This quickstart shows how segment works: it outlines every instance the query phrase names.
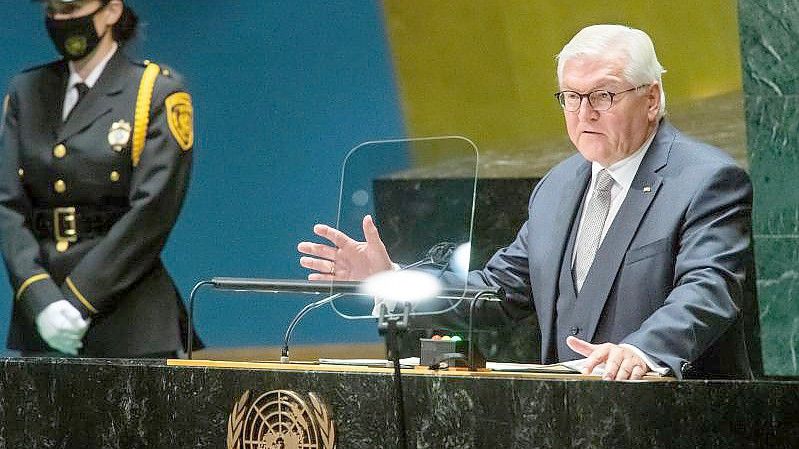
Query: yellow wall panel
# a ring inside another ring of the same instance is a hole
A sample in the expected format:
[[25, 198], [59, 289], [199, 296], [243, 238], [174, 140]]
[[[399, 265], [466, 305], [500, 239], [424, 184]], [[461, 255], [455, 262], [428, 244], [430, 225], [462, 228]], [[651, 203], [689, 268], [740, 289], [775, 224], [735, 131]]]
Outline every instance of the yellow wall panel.
[[543, 146], [533, 144], [565, 135], [562, 114], [552, 95], [557, 89], [554, 57], [571, 36], [584, 26], [596, 23], [619, 23], [643, 29], [652, 36], [661, 62], [668, 71], [663, 77], [669, 105], [741, 89], [740, 63], [736, 5], [733, 0], [689, 1], [642, 1], [588, 2], [469, 0], [385, 0], [384, 10], [406, 125], [411, 136], [462, 134], [475, 140], [482, 150], [510, 153]]

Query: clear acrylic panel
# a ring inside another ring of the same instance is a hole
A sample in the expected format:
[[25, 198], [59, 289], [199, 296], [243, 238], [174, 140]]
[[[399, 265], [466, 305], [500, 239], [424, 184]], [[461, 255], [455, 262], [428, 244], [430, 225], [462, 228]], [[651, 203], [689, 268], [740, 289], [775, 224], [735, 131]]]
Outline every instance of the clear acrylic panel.
[[[445, 264], [441, 255], [471, 241], [477, 176], [478, 149], [469, 139], [455, 136], [373, 141], [358, 145], [349, 152], [342, 164], [340, 193], [336, 228], [356, 240], [364, 241], [362, 223], [365, 215], [372, 215], [392, 261], [400, 265], [402, 270], [423, 272], [440, 279], [447, 298], [431, 299], [413, 304], [412, 314], [433, 314], [442, 313], [455, 307], [466, 284], [465, 274], [468, 269], [468, 249], [460, 266], [452, 258]], [[333, 310], [346, 319], [372, 319], [376, 298], [360, 294], [342, 296], [332, 303]], [[414, 285], [404, 285], [390, 296], [402, 296], [404, 288], [413, 289]], [[431, 263], [430, 255], [437, 261]]]

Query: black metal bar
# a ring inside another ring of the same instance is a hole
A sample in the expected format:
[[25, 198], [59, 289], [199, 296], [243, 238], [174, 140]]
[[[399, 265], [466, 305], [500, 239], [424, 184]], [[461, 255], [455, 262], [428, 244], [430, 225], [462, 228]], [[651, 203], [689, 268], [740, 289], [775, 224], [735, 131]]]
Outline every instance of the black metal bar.
[[[229, 277], [215, 277], [210, 281], [215, 289], [260, 292], [287, 293], [330, 294], [340, 293], [349, 294], [361, 294], [360, 288], [363, 283], [359, 281], [316, 281], [284, 279], [237, 278]], [[463, 297], [472, 298], [481, 293], [491, 294], [499, 298], [504, 298], [504, 291], [499, 287], [459, 288], [448, 287], [443, 289], [438, 296], [448, 298], [458, 298]]]
[[212, 285], [214, 282], [205, 280], [206, 281], [201, 281], [194, 285], [189, 297], [189, 303], [187, 339], [187, 357], [190, 361], [192, 359], [193, 349], [193, 341], [194, 335], [193, 322], [194, 306], [196, 294], [199, 288], [205, 285]]

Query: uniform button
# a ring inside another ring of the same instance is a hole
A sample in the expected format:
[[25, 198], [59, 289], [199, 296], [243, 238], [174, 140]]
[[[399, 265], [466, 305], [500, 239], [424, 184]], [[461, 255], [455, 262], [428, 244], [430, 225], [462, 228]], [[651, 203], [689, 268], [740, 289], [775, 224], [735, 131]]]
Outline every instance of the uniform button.
[[60, 159], [66, 156], [67, 152], [65, 145], [61, 144], [59, 144], [55, 146], [53, 150], [53, 154], [55, 157]]
[[19, 167], [18, 172], [19, 177], [23, 177], [24, 175], [24, 169]]
[[570, 332], [572, 336], [574, 336], [578, 335], [580, 331], [579, 327], [575, 326], [573, 326], [570, 328]]
[[113, 182], [118, 182], [120, 178], [120, 176], [119, 172], [115, 171], [112, 171], [109, 176], [110, 180]]
[[66, 184], [63, 180], [59, 179], [54, 184], [54, 190], [58, 193], [64, 193], [66, 190]]

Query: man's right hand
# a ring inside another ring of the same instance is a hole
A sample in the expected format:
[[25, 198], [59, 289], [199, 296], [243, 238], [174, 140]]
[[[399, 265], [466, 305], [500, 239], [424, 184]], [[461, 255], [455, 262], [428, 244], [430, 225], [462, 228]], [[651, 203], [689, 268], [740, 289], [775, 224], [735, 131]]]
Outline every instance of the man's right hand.
[[83, 347], [82, 339], [89, 325], [89, 321], [83, 319], [80, 312], [66, 300], [62, 299], [49, 305], [39, 313], [35, 320], [38, 332], [45, 342], [52, 348], [66, 354], [77, 355], [77, 350]]
[[327, 225], [318, 224], [314, 226], [314, 233], [330, 241], [332, 245], [307, 242], [300, 242], [297, 248], [299, 252], [308, 255], [300, 258], [300, 266], [316, 271], [308, 275], [308, 280], [362, 280], [376, 273], [392, 269], [393, 265], [371, 216], [367, 214], [362, 222], [365, 242], [356, 241], [342, 232]]

